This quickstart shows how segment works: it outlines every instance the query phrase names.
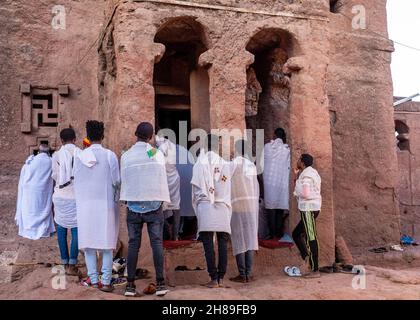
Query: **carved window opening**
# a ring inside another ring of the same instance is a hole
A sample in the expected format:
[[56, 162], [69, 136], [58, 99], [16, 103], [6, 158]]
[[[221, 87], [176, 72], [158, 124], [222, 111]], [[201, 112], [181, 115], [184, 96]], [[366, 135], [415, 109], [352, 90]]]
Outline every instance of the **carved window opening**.
[[70, 94], [69, 85], [59, 85], [56, 87], [39, 87], [28, 84], [21, 84], [20, 88], [21, 96], [21, 132], [25, 134], [25, 140], [28, 148], [29, 154], [37, 154], [40, 142], [47, 144], [51, 149], [50, 154], [54, 152], [56, 146], [58, 134], [58, 130], [60, 119], [59, 106], [63, 107], [64, 103], [64, 98]]
[[156, 127], [172, 129], [178, 135], [180, 121], [186, 121], [188, 131], [192, 128], [201, 128], [208, 131], [210, 127], [210, 120], [209, 79], [207, 70], [197, 64], [201, 54], [207, 50], [204, 40], [204, 32], [202, 26], [191, 17], [173, 18], [166, 22], [156, 33], [154, 41], [165, 45], [165, 53], [159, 62], [155, 64], [153, 82], [155, 93], [155, 113]]
[[285, 31], [278, 29], [264, 29], [253, 36], [245, 48], [254, 55], [254, 63], [250, 65], [247, 71], [246, 108], [246, 123], [248, 128], [255, 132], [256, 129], [264, 129], [265, 135], [265, 142], [270, 141], [273, 137], [274, 130], [278, 127], [282, 127], [288, 132], [290, 81], [289, 75], [286, 75], [283, 71], [283, 66], [292, 54], [292, 40], [290, 34]]
[[395, 133], [397, 141], [397, 145], [398, 147], [401, 151], [410, 151], [409, 129], [408, 125], [404, 122], [400, 120], [396, 120], [395, 123]]

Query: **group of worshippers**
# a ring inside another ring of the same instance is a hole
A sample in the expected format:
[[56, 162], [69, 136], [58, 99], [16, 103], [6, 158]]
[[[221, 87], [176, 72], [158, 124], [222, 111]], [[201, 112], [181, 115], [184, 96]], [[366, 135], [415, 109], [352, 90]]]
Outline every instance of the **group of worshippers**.
[[[204, 285], [210, 288], [224, 287], [228, 256], [228, 244], [231, 239], [233, 253], [236, 258], [239, 275], [229, 280], [243, 283], [253, 281], [252, 269], [254, 253], [258, 248], [258, 229], [260, 193], [256, 167], [247, 154], [247, 141], [238, 139], [235, 144], [235, 158], [229, 162], [220, 156], [220, 137], [210, 134], [202, 141], [192, 170], [178, 165], [177, 157], [181, 155], [189, 161], [191, 154], [185, 149], [166, 138], [155, 135], [153, 126], [146, 122], [139, 123], [135, 132], [137, 142], [122, 154], [120, 166], [116, 154], [102, 145], [104, 137], [104, 123], [90, 119], [86, 124], [86, 132], [89, 143], [81, 150], [76, 145], [76, 134], [72, 128], [63, 129], [60, 133], [62, 147], [50, 157], [48, 146], [41, 144], [37, 155], [30, 156], [23, 166], [19, 180], [16, 219], [20, 236], [34, 240], [49, 236], [56, 231], [62, 263], [68, 275], [80, 275], [77, 265], [79, 250], [84, 250], [89, 285], [105, 292], [112, 292], [113, 251], [117, 248], [119, 229], [119, 202], [126, 204], [127, 210], [128, 247], [126, 296], [137, 296], [135, 280], [143, 226], [147, 225], [156, 276], [156, 295], [164, 297], [169, 291], [165, 284], [163, 238], [166, 221], [172, 215], [172, 224], [166, 228], [172, 240], [178, 240], [180, 226], [180, 210], [193, 211], [197, 218], [198, 238], [203, 244], [210, 281]], [[320, 190], [321, 178], [312, 166], [313, 158], [306, 153], [300, 158], [295, 191], [302, 219], [293, 232], [293, 237], [304, 260], [309, 262], [312, 273], [318, 271], [318, 244], [316, 234], [315, 220], [320, 211], [321, 201]], [[285, 213], [288, 208], [288, 175], [290, 171], [290, 153], [285, 141], [284, 130], [276, 130], [277, 139], [266, 145], [264, 151], [268, 157], [264, 164], [269, 172], [264, 175], [264, 195], [270, 223], [270, 237], [282, 237]], [[98, 257], [102, 259], [101, 275], [98, 271]], [[218, 263], [216, 263], [215, 248], [216, 239], [218, 248]], [[67, 240], [68, 231], [71, 235], [70, 251]], [[277, 172], [275, 165], [288, 168]], [[180, 199], [188, 199], [190, 206]]]

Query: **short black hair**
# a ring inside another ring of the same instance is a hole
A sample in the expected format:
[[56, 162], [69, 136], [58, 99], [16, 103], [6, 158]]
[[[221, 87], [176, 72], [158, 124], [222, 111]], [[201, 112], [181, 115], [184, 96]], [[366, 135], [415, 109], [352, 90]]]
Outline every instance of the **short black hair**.
[[275, 136], [278, 138], [282, 139], [283, 143], [286, 143], [286, 133], [284, 129], [279, 127], [280, 128], [277, 128], [274, 132]]
[[76, 134], [74, 129], [70, 127], [68, 128], [64, 128], [66, 129], [61, 130], [60, 135], [61, 140], [64, 142], [70, 142], [75, 140], [76, 138]]
[[313, 161], [314, 161], [313, 157], [309, 154], [302, 154], [301, 157], [301, 161], [304, 163], [305, 167], [308, 167], [313, 165]]
[[152, 138], [154, 130], [152, 124], [148, 122], [141, 122], [137, 127], [135, 134], [139, 139], [144, 140], [149, 140]]
[[90, 120], [86, 122], [86, 128], [87, 138], [91, 141], [99, 141], [103, 139], [104, 135], [104, 124], [105, 123], [94, 120]]
[[212, 134], [208, 134], [206, 138], [206, 145], [208, 149], [208, 151], [214, 151], [214, 152], [218, 151], [219, 145], [219, 136]]

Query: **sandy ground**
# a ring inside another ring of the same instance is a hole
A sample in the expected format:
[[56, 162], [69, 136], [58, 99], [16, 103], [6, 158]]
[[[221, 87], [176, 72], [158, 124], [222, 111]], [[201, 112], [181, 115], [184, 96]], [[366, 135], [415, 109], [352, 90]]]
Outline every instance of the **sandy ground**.
[[[279, 250], [277, 256], [272, 255], [270, 251], [261, 250], [259, 259], [267, 263], [257, 263], [255, 270], [257, 281], [247, 284], [239, 284], [226, 281], [230, 288], [209, 289], [198, 285], [207, 279], [206, 271], [200, 271], [199, 276], [187, 271], [177, 271], [175, 278], [188, 285], [171, 286], [169, 294], [163, 298], [153, 296], [143, 296], [134, 299], [169, 299], [246, 300], [251, 299], [274, 300], [278, 299], [291, 300], [304, 299], [308, 300], [351, 299], [420, 299], [420, 247], [411, 247], [402, 252], [390, 252], [383, 254], [370, 253], [366, 248], [354, 254], [357, 264], [365, 266], [366, 276], [362, 277], [344, 273], [322, 274], [319, 279], [290, 278], [283, 273], [281, 263], [288, 259], [290, 264], [292, 256], [298, 255], [292, 250]], [[124, 286], [116, 287], [113, 293], [104, 293], [96, 289], [81, 286], [77, 277], [59, 276], [57, 267], [39, 265], [17, 266], [11, 267], [10, 263], [21, 264], [27, 262], [44, 262], [57, 263], [59, 256], [55, 237], [34, 242], [24, 240], [0, 242], [0, 299], [18, 300], [23, 299], [108, 299], [112, 300], [127, 299], [123, 296]], [[204, 267], [204, 259], [200, 245], [194, 249], [185, 249], [182, 260], [177, 260], [169, 254], [168, 258], [172, 260], [171, 268], [186, 261], [193, 268], [198, 262]], [[151, 253], [143, 250], [140, 255], [144, 258], [139, 263], [153, 273]], [[138, 290], [142, 291], [152, 279], [136, 281]], [[231, 260], [228, 267], [231, 276], [236, 274], [236, 267]]]
[[[323, 300], [334, 299], [420, 299], [420, 269], [393, 270], [374, 267], [366, 267], [366, 279], [358, 282], [359, 286], [365, 282], [367, 288], [355, 290], [351, 284], [357, 282], [351, 274], [322, 274], [321, 278], [315, 279], [290, 278], [278, 272], [278, 274], [258, 279], [254, 283], [244, 284], [228, 283], [232, 288], [210, 289], [196, 285], [171, 287], [171, 292], [163, 298], [159, 298], [155, 296], [143, 296], [135, 299], [197, 299], [217, 300], [236, 299], [240, 300], [257, 299], [269, 300], [282, 299], [288, 300], [303, 299], [319, 299]], [[108, 299], [112, 300], [119, 299], [126, 299], [123, 295], [124, 286], [117, 287], [113, 293], [103, 293], [96, 289], [81, 287], [76, 277], [66, 277], [65, 289], [52, 289], [58, 282], [52, 268], [38, 266], [31, 272], [27, 274], [21, 279], [12, 283], [0, 284], [0, 299], [54, 299]], [[147, 284], [148, 280], [138, 280], [137, 285], [138, 289], [143, 289]]]

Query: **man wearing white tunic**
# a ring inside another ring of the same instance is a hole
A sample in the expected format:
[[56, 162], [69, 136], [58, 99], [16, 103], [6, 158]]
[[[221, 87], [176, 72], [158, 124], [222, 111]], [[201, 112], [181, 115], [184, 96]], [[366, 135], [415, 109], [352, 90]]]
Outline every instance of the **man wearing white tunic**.
[[236, 157], [234, 161], [236, 167], [232, 179], [232, 203], [231, 236], [233, 253], [236, 259], [239, 275], [229, 280], [242, 283], [253, 281], [253, 276], [252, 272], [254, 251], [258, 250], [258, 224], [259, 202], [259, 187], [256, 166], [246, 156], [246, 146], [244, 140], [238, 140], [235, 145], [236, 153]]
[[[173, 222], [171, 226], [170, 240], [178, 240], [179, 227], [180, 223], [180, 176], [177, 169], [176, 164], [176, 158], [177, 154], [176, 145], [169, 140], [163, 137], [156, 136], [156, 145], [165, 157], [167, 178], [170, 195], [171, 202], [166, 205], [164, 209], [164, 214], [166, 218], [170, 218], [172, 216]], [[167, 214], [170, 210], [171, 215]]]
[[[79, 250], [78, 251], [77, 220], [76, 201], [74, 191], [74, 177], [73, 173], [74, 163], [74, 158], [81, 150], [75, 146], [76, 135], [74, 129], [70, 128], [61, 130], [60, 135], [62, 146], [58, 151], [53, 154], [52, 161], [52, 177], [56, 182], [54, 190], [53, 199], [55, 216], [54, 219], [57, 225], [57, 237], [61, 258], [61, 262], [65, 267], [66, 274], [71, 275], [80, 275], [76, 266]], [[67, 237], [68, 229], [71, 234], [71, 238], [70, 254], [69, 251]]]
[[39, 147], [39, 153], [35, 156], [31, 155], [26, 161], [21, 171], [18, 189], [17, 208], [15, 218], [19, 230], [18, 235], [33, 240], [37, 240], [43, 237], [48, 237], [55, 232], [52, 209], [53, 181], [51, 177], [52, 167], [51, 157], [49, 155], [49, 147], [42, 143]]
[[293, 232], [293, 238], [300, 252], [302, 258], [305, 262], [303, 269], [307, 269], [308, 265], [307, 259], [309, 259], [310, 272], [307, 273], [303, 270], [304, 275], [308, 277], [319, 277], [318, 264], [318, 243], [316, 225], [316, 220], [320, 212], [322, 203], [321, 192], [321, 178], [316, 170], [312, 166], [314, 161], [312, 156], [308, 154], [303, 154], [299, 160], [298, 165], [298, 169], [295, 173], [300, 173], [295, 186], [294, 195], [296, 196], [301, 217], [301, 220]]
[[[226, 161], [220, 157], [218, 153], [219, 147], [219, 137], [214, 135], [208, 135], [205, 142], [208, 152], [203, 149], [200, 150], [200, 154], [193, 168], [192, 187], [193, 206], [197, 217], [199, 237], [203, 243], [210, 281], [206, 286], [212, 288], [223, 287], [223, 279], [226, 273], [227, 263], [227, 247], [231, 231], [231, 218], [232, 214], [231, 199], [231, 181], [234, 170], [234, 163]], [[216, 234], [218, 245], [218, 266], [216, 266], [216, 259], [214, 249], [214, 235]]]
[[272, 141], [264, 146], [264, 169], [263, 173], [264, 187], [264, 201], [267, 215], [270, 234], [270, 238], [282, 238], [284, 234], [284, 224], [286, 217], [286, 213], [289, 209], [289, 188], [290, 166], [290, 151], [289, 147], [286, 143], [286, 132], [281, 128], [277, 128], [274, 133], [276, 138]]
[[[85, 251], [85, 258], [91, 285], [108, 293], [113, 289], [111, 285], [113, 258], [113, 252], [116, 248], [119, 229], [119, 215], [117, 206], [120, 178], [118, 160], [115, 154], [101, 145], [104, 135], [104, 124], [93, 120], [86, 123], [87, 136], [93, 145], [83, 150], [75, 159], [74, 168], [74, 185], [76, 202], [78, 229], [78, 240], [79, 248]], [[100, 284], [97, 266], [97, 251], [102, 252], [102, 280]]]
[[156, 295], [161, 296], [165, 295], [168, 291], [165, 285], [164, 274], [163, 238], [164, 216], [162, 209], [163, 205], [171, 202], [167, 179], [164, 155], [157, 149], [151, 146], [149, 143], [153, 136], [153, 126], [149, 123], [143, 122], [138, 125], [135, 134], [139, 141], [121, 156], [121, 193], [120, 200], [127, 201], [127, 224], [129, 240], [128, 246], [127, 267], [127, 284], [125, 292], [125, 296], [136, 296], [135, 278], [138, 259], [138, 255], [141, 243], [143, 225], [147, 224], [148, 233], [153, 254], [153, 258], [156, 275]]

